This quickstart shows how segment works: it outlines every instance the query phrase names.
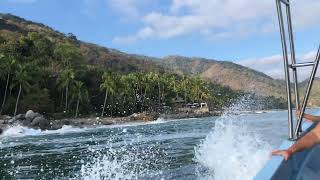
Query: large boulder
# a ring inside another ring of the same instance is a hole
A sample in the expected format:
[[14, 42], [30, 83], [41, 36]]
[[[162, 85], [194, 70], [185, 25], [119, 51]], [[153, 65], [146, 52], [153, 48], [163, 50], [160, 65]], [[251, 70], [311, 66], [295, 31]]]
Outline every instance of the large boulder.
[[37, 116], [39, 117], [34, 118], [31, 123], [30, 126], [36, 128], [40, 128], [41, 130], [45, 130], [50, 128], [50, 122], [42, 116]]
[[32, 111], [33, 110], [28, 110], [25, 115], [25, 118], [28, 120], [33, 120], [36, 116], [37, 114]]

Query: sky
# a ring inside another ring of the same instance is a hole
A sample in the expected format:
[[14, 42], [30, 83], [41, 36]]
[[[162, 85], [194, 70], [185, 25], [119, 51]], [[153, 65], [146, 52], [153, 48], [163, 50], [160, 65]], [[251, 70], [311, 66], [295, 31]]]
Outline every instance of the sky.
[[[164, 57], [170, 55], [179, 55], [193, 57], [202, 57], [210, 59], [230, 61], [261, 71], [275, 78], [283, 78], [283, 61], [275, 2], [275, 0], [153, 0], [0, 0], [0, 13], [9, 13], [37, 22], [45, 24], [63, 33], [73, 33], [81, 40], [98, 44], [105, 47], [117, 49], [124, 52], [157, 57]], [[294, 32], [295, 37], [297, 60], [301, 62], [314, 60], [320, 41], [320, 0], [291, 0]], [[310, 68], [298, 70], [301, 81], [309, 75]]]

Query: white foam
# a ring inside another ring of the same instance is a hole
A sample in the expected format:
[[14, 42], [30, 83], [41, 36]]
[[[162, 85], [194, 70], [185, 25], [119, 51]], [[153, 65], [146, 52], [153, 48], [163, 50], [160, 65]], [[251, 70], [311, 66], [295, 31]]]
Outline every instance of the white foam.
[[157, 120], [149, 122], [149, 124], [157, 124], [166, 123], [167, 121], [162, 118], [158, 118]]
[[115, 156], [114, 159], [110, 159], [110, 157], [106, 155], [102, 155], [102, 156], [94, 158], [91, 163], [88, 163], [84, 165], [82, 165], [80, 174], [80, 179], [86, 180], [90, 180], [95, 179], [93, 180], [108, 179], [120, 180], [125, 179], [133, 179], [136, 175], [129, 169], [125, 168], [126, 164], [130, 163], [130, 160], [118, 160]]
[[271, 146], [267, 143], [262, 141], [259, 135], [255, 133], [245, 125], [245, 120], [241, 119], [244, 116], [234, 115], [234, 110], [239, 110], [244, 107], [242, 102], [233, 106], [220, 118], [215, 122], [215, 126], [211, 133], [206, 138], [199, 147], [196, 148], [195, 153], [195, 161], [207, 169], [209, 173], [199, 176], [204, 179], [229, 180], [243, 180], [252, 179], [259, 170], [260, 170], [270, 157]]
[[41, 134], [41, 130], [38, 130], [25, 127], [20, 125], [16, 125], [16, 126], [9, 127], [9, 128], [5, 130], [1, 136], [4, 137], [17, 137], [28, 136], [32, 136]]
[[[110, 148], [100, 151], [89, 149], [91, 152], [88, 156], [90, 160], [87, 164], [82, 164], [79, 175], [77, 175], [76, 179], [89, 180], [102, 180], [106, 179], [119, 180], [140, 179], [141, 177], [160, 174], [163, 172], [155, 170], [155, 171], [149, 169], [149, 166], [153, 166], [157, 164], [157, 159], [154, 159], [158, 152], [150, 146], [139, 150], [134, 147], [128, 148], [130, 147], [123, 146], [119, 149]], [[84, 159], [80, 161], [85, 162]]]
[[12, 126], [5, 130], [1, 136], [0, 137], [17, 137], [32, 136], [36, 136], [50, 134], [62, 134], [74, 132], [84, 131], [87, 129], [85, 128], [77, 128], [70, 126], [64, 125], [61, 129], [55, 130], [49, 130], [41, 131], [40, 129], [36, 129], [30, 128], [24, 126], [18, 125], [14, 125], [16, 126]]

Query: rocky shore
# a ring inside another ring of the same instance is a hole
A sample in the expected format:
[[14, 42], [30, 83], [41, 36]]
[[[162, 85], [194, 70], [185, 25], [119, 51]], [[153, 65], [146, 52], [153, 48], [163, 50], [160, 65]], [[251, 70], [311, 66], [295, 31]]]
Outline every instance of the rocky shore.
[[106, 125], [121, 124], [131, 122], [143, 122], [154, 121], [159, 118], [159, 114], [155, 113], [149, 113], [145, 112], [137, 114], [133, 114], [127, 117], [110, 117], [102, 118], [98, 117], [84, 118], [74, 119], [70, 118], [66, 119], [50, 119], [39, 113], [30, 110], [23, 114], [19, 114], [14, 117], [6, 116], [0, 116], [0, 134], [7, 128], [15, 125], [19, 125], [35, 129], [48, 130], [56, 130], [61, 128], [65, 125], [68, 125], [78, 127], [86, 127], [91, 126]]
[[48, 130], [56, 130], [61, 128], [65, 125], [68, 125], [78, 127], [86, 127], [104, 125], [108, 125], [121, 124], [133, 122], [148, 122], [157, 120], [158, 118], [167, 119], [176, 119], [195, 118], [215, 116], [221, 115], [220, 111], [211, 112], [199, 114], [193, 113], [164, 114], [152, 113], [148, 112], [138, 113], [133, 114], [127, 117], [107, 117], [103, 118], [97, 117], [79, 118], [75, 119], [69, 118], [62, 119], [48, 118], [43, 115], [39, 113], [29, 110], [24, 114], [19, 114], [14, 117], [6, 116], [0, 116], [0, 135], [6, 129], [11, 126], [19, 125], [35, 129]]
[[222, 113], [222, 111], [209, 111], [211, 112], [199, 113], [176, 113], [162, 114], [161, 113], [160, 118], [165, 119], [179, 119], [196, 118], [209, 117], [216, 116], [220, 116]]

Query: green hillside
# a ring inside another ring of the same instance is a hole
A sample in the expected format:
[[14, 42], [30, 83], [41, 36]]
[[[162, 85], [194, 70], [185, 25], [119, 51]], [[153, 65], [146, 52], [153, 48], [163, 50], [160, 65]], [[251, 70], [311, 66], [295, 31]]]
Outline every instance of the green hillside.
[[[78, 108], [81, 114], [100, 114], [103, 109], [106, 115], [119, 116], [129, 115], [135, 112], [148, 111], [162, 111], [163, 106], [174, 106], [174, 98], [181, 97], [186, 103], [207, 101], [212, 109], [219, 109], [231, 103], [233, 99], [245, 94], [255, 94], [254, 98], [273, 103], [272, 107], [283, 107], [282, 90], [280, 82], [269, 77], [264, 74], [233, 63], [210, 60], [179, 57], [156, 58], [125, 53], [78, 40], [73, 34], [64, 34], [42, 24], [33, 22], [8, 14], [0, 14], [0, 64], [1, 68], [0, 91], [3, 113], [12, 114], [16, 108], [18, 113], [31, 109], [45, 113], [65, 112], [70, 115], [75, 114]], [[250, 82], [251, 86], [247, 87], [246, 82]]]

